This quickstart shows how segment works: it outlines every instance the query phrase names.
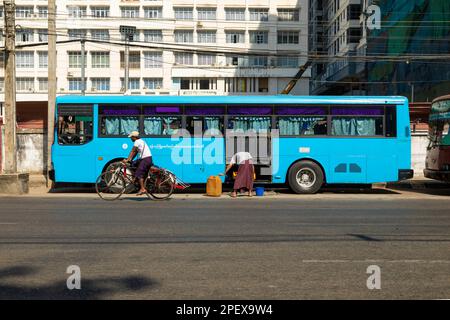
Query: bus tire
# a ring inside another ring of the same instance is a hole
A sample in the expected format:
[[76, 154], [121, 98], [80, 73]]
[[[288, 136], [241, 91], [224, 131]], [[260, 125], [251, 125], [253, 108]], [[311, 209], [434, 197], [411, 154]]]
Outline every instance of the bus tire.
[[317, 193], [322, 186], [324, 181], [324, 174], [321, 167], [317, 163], [310, 161], [305, 160], [295, 163], [290, 169], [288, 175], [288, 183], [292, 191], [298, 194], [312, 194]]

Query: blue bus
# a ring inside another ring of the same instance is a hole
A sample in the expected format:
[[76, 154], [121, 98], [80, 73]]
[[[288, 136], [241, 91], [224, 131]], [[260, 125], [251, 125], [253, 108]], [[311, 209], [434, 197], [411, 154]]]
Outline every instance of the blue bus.
[[55, 118], [55, 139], [52, 148], [52, 177], [55, 182], [94, 183], [99, 175], [112, 163], [126, 157], [133, 145], [127, 135], [132, 131], [138, 131], [150, 147], [155, 164], [168, 169], [183, 181], [191, 184], [206, 183], [208, 177], [223, 172], [232, 155], [238, 151], [249, 151], [255, 159], [256, 183], [287, 184], [295, 193], [315, 193], [325, 184], [367, 184], [398, 181], [411, 178], [411, 145], [408, 100], [403, 97], [295, 96], [287, 95], [265, 96], [137, 96], [62, 96], [57, 98]]

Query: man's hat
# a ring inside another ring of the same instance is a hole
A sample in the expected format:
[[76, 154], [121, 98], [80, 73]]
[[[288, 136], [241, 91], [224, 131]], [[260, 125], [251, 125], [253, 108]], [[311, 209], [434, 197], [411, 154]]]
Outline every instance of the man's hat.
[[139, 137], [139, 132], [137, 131], [132, 131], [128, 136], [129, 138], [134, 137]]

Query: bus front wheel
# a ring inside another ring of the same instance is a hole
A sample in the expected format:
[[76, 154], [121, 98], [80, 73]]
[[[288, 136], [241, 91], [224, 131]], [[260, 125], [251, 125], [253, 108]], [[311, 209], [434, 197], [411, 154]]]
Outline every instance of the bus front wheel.
[[310, 161], [301, 161], [296, 163], [290, 168], [288, 176], [288, 182], [290, 187], [295, 193], [300, 194], [313, 194], [317, 192], [321, 188], [324, 181], [324, 176], [323, 172], [321, 168], [317, 163]]

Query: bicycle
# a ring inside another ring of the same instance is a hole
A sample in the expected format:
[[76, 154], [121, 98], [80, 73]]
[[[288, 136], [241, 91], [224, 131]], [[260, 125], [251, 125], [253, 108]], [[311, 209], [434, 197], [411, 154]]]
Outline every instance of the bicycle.
[[[127, 164], [120, 162], [115, 162], [108, 166], [106, 170], [97, 178], [96, 185], [96, 191], [100, 198], [111, 201], [118, 199], [125, 193], [128, 194], [136, 192], [139, 188], [139, 182], [134, 176], [134, 168]], [[152, 166], [149, 171], [145, 180], [146, 194], [150, 198], [158, 200], [164, 200], [169, 198], [176, 189], [183, 190], [190, 186], [180, 180], [170, 171], [156, 166]]]

